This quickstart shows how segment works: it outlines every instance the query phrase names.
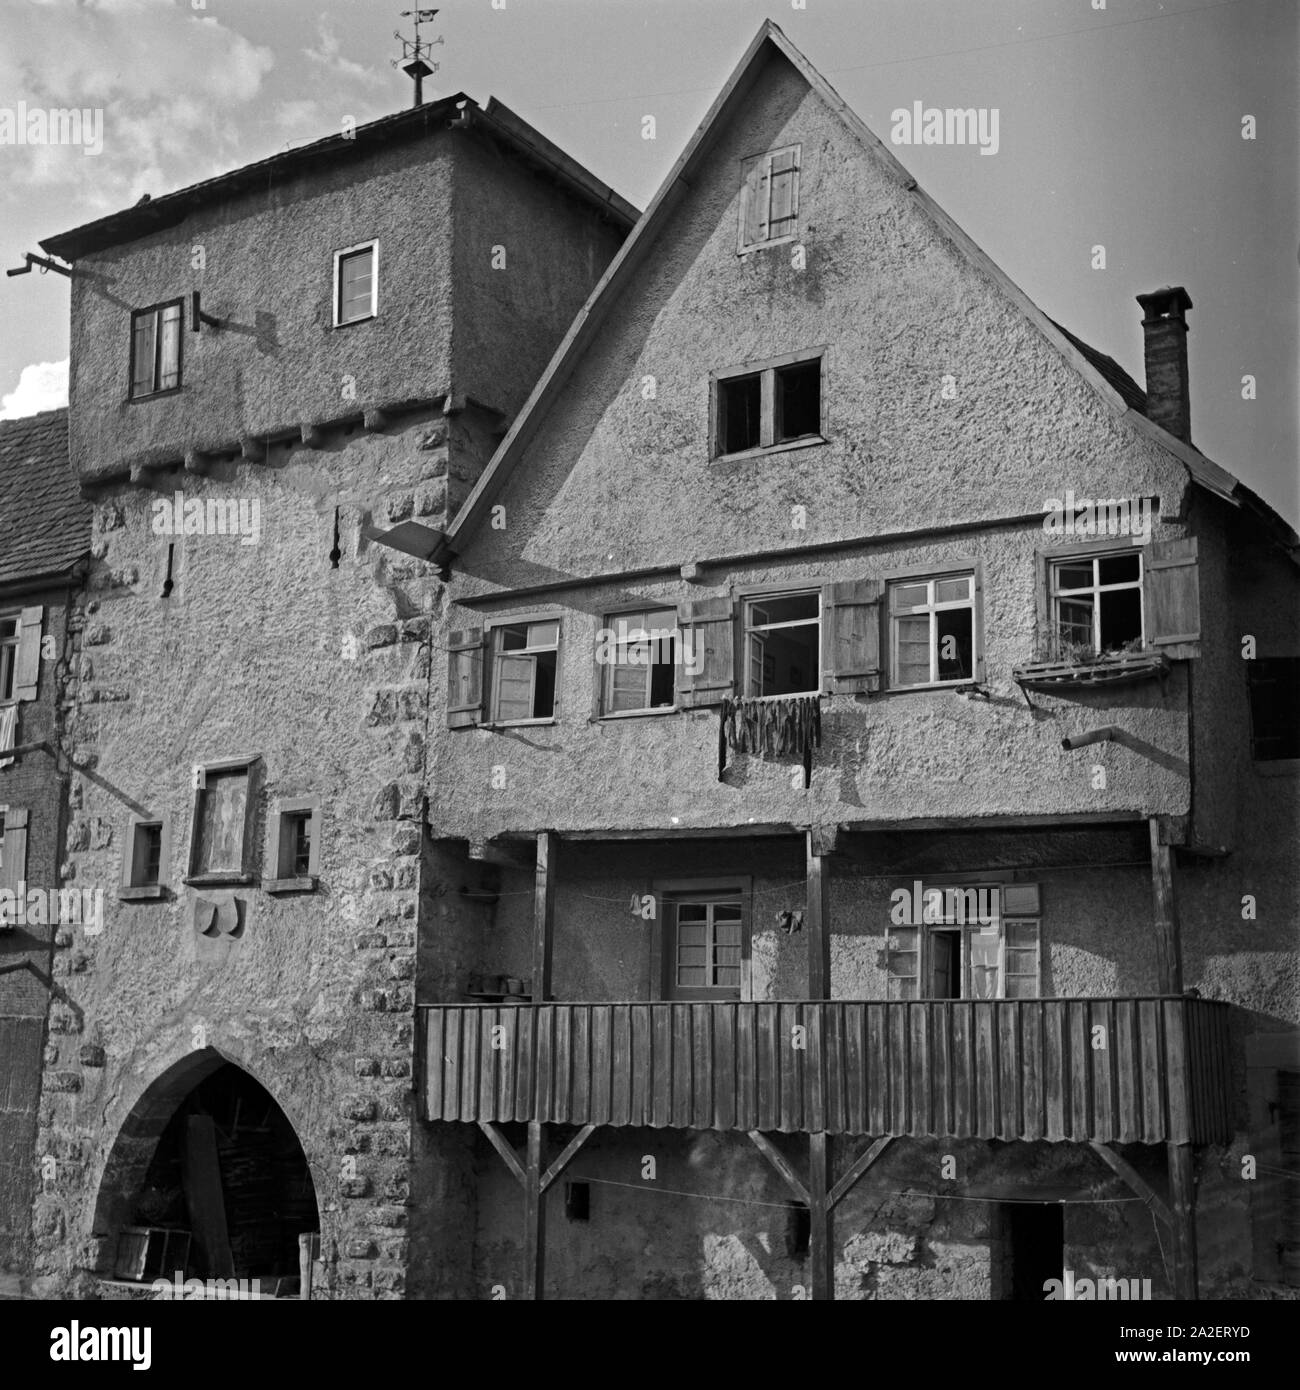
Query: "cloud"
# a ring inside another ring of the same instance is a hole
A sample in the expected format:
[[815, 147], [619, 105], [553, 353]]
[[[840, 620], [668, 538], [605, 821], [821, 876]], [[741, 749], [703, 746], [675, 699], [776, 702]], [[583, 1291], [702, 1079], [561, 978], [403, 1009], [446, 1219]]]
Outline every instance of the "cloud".
[[319, 42], [317, 48], [307, 48], [302, 51], [311, 60], [337, 76], [373, 86], [382, 83], [385, 79], [371, 68], [340, 56], [340, 43], [329, 27], [326, 17], [322, 14], [318, 27]]
[[22, 369], [17, 386], [13, 391], [0, 397], [0, 419], [15, 419], [68, 405], [68, 386], [69, 358], [61, 361], [30, 364]]

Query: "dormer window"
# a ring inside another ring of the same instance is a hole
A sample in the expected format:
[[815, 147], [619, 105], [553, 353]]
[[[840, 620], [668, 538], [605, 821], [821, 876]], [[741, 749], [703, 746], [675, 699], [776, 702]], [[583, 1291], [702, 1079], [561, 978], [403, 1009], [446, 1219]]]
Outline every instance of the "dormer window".
[[136, 311], [132, 315], [130, 396], [133, 400], [177, 390], [181, 387], [181, 358], [182, 302], [178, 300]]
[[796, 144], [744, 159], [742, 166], [738, 252], [742, 254], [762, 247], [789, 242], [798, 235], [799, 182], [801, 145]]
[[377, 270], [378, 248], [376, 240], [340, 251], [335, 254], [334, 287], [334, 327], [343, 326], [375, 317], [377, 313]]

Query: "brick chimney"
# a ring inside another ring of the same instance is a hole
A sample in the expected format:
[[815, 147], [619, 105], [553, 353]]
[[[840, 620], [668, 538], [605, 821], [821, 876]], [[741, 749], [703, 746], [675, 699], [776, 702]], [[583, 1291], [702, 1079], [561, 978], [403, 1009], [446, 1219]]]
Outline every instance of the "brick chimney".
[[1186, 312], [1194, 306], [1184, 287], [1167, 287], [1155, 292], [1136, 297], [1144, 312], [1145, 370], [1148, 418], [1184, 442], [1190, 443], [1190, 410]]

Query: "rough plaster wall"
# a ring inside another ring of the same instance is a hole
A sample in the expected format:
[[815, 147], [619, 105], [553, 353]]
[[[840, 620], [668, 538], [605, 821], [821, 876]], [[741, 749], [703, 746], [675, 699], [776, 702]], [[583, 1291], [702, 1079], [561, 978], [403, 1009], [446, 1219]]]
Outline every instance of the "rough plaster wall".
[[[610, 222], [596, 221], [588, 205], [557, 191], [556, 183], [524, 167], [488, 139], [467, 139], [457, 134], [453, 175], [454, 223], [452, 366], [455, 392], [471, 395], [512, 417], [530, 393], [560, 339], [623, 240], [623, 233]], [[509, 342], [510, 355], [504, 362], [494, 345]], [[504, 265], [493, 267], [497, 247], [504, 253]]]
[[[398, 1296], [404, 1267], [415, 939], [430, 616], [438, 597], [413, 564], [373, 546], [358, 555], [358, 493], [370, 498], [413, 481], [426, 456], [417, 446], [427, 426], [418, 423], [407, 436], [339, 435], [324, 450], [277, 453], [268, 467], [226, 465], [209, 479], [181, 473], [159, 481], [158, 493], [257, 499], [261, 506], [261, 538], [247, 547], [235, 536], [195, 535], [174, 541], [182, 556], [172, 597], [159, 598], [169, 537], [153, 534], [150, 490], [121, 488], [97, 505], [76, 708], [68, 735], [73, 758], [91, 772], [74, 778], [67, 858], [71, 882], [106, 893], [105, 927], [97, 937], [78, 929], [54, 968], [68, 998], [51, 1023], [55, 1054], [47, 1060], [40, 1152], [74, 1149], [81, 1157], [37, 1202], [38, 1268], [46, 1291], [65, 1286], [77, 1268], [105, 1268], [114, 1253], [96, 1203], [127, 1195], [118, 1132], [159, 1075], [205, 1046], [248, 1069], [282, 1105], [302, 1143], [315, 1181], [332, 1293], [341, 1296]], [[197, 890], [210, 900], [239, 896], [247, 904], [243, 936], [210, 941], [194, 932], [187, 886], [193, 763], [258, 753], [264, 776], [253, 864], [261, 878], [274, 877], [269, 813], [277, 797], [318, 794], [323, 808], [320, 885], [314, 894], [274, 898], [259, 889]], [[171, 850], [161, 902], [116, 902], [129, 804], [170, 818]], [[335, 503], [342, 504], [340, 566], [329, 562]]]
[[[201, 210], [180, 226], [88, 256], [76, 267], [72, 298], [71, 451], [82, 478], [104, 475], [141, 456], [161, 462], [250, 436], [296, 428], [302, 422], [335, 419], [387, 401], [428, 398], [448, 389], [451, 314], [450, 165], [446, 136], [371, 153], [362, 164], [346, 159], [256, 195], [247, 194]], [[186, 298], [181, 393], [128, 404], [130, 311], [189, 293], [199, 288], [204, 312], [223, 320], [221, 329], [191, 333]], [[334, 252], [377, 237], [380, 243], [378, 317], [335, 330], [332, 305]], [[193, 268], [194, 248], [203, 247], [204, 269]], [[343, 396], [347, 377], [353, 380], [353, 395]]]
[[[1128, 812], [1181, 814], [1188, 808], [1186, 676], [1176, 669], [1164, 687], [1154, 682], [1061, 697], [1035, 691], [1032, 710], [1011, 679], [1013, 666], [1032, 659], [1035, 639], [1035, 549], [1042, 532], [1028, 526], [944, 544], [891, 545], [811, 561], [736, 569], [700, 585], [655, 581], [632, 586], [597, 586], [556, 606], [562, 626], [555, 723], [521, 730], [448, 730], [440, 718], [430, 792], [435, 818], [475, 839], [509, 829], [743, 825], [750, 821], [807, 823], [983, 815]], [[823, 701], [822, 748], [815, 754], [812, 789], [804, 791], [798, 760], [729, 755], [725, 780], [717, 780], [717, 713], [714, 709], [599, 722], [590, 718], [600, 675], [594, 657], [604, 612], [631, 600], [674, 607], [680, 598], [719, 595], [727, 578], [738, 584], [787, 580], [794, 586], [879, 575], [910, 564], [950, 563], [957, 557], [982, 561], [988, 701], [966, 699], [951, 691], [903, 691], [868, 697], [836, 696]], [[1064, 736], [1115, 723], [1150, 746], [1147, 753], [1109, 742], [1069, 753], [1060, 747]], [[485, 610], [460, 606], [448, 618], [455, 628], [482, 623]], [[436, 702], [445, 703], [446, 662], [435, 671]], [[517, 602], [492, 608], [494, 614], [540, 610]], [[1106, 769], [1106, 786], [1095, 786], [1094, 767]]]
[[[790, 1253], [786, 1188], [743, 1134], [625, 1129], [596, 1132], [547, 1199], [547, 1298], [708, 1299], [782, 1300], [809, 1296], [808, 1258]], [[1150, 1278], [1154, 1297], [1169, 1298], [1169, 1287], [1148, 1212], [1087, 1149], [1067, 1144], [1000, 1145], [935, 1141], [896, 1141], [837, 1209], [834, 1224], [837, 1299], [986, 1299], [1006, 1296], [1000, 1202], [1014, 1198], [1038, 1200], [1069, 1189], [1072, 1203], [1065, 1213], [1065, 1265], [1079, 1277]], [[520, 1188], [482, 1139], [476, 1144], [478, 1204], [473, 1297], [518, 1297], [522, 1225]], [[564, 1218], [564, 1181], [591, 1179], [590, 1223], [571, 1223]], [[806, 1166], [807, 1144], [797, 1137], [774, 1137], [798, 1172]], [[1160, 1156], [1129, 1148], [1125, 1156], [1149, 1173]], [[845, 1168], [861, 1146], [836, 1141], [837, 1163]], [[946, 1157], [956, 1160], [955, 1179], [941, 1177]], [[653, 1179], [644, 1177], [648, 1157], [655, 1160]]]
[[[51, 968], [55, 943], [66, 946], [72, 935], [55, 924], [27, 921], [0, 935], [0, 1024], [0, 1270], [26, 1270], [30, 1259], [31, 1204], [36, 1183], [35, 1145]], [[0, 806], [28, 811], [25, 876], [28, 891], [57, 889], [65, 785], [50, 757], [38, 752], [14, 760], [0, 772]], [[57, 657], [41, 662], [37, 699], [20, 704], [14, 743], [57, 742], [70, 664], [68, 659], [67, 588], [25, 594], [15, 604], [44, 607], [42, 637], [49, 640]], [[25, 963], [29, 968], [7, 969]]]
[[[975, 271], [783, 62], [766, 70], [744, 105], [744, 121], [725, 131], [553, 409], [502, 499], [512, 520], [504, 532], [482, 532], [466, 552], [466, 569], [504, 585], [540, 582], [552, 574], [703, 560], [711, 556], [1036, 512], [1070, 486], [1078, 496], [1158, 495], [1167, 515], [1178, 511], [1186, 481], [1182, 467], [1127, 428], [980, 271]], [[709, 372], [825, 344], [830, 443], [733, 463], [708, 461]], [[754, 151], [801, 142], [800, 231], [808, 266], [794, 270], [789, 245], [736, 256], [740, 160]], [[791, 531], [791, 506], [808, 507], [807, 530]], [[956, 379], [957, 399], [939, 397], [945, 374]], [[642, 397], [645, 376], [657, 380], [654, 400]], [[688, 515], [669, 500], [690, 496]]]

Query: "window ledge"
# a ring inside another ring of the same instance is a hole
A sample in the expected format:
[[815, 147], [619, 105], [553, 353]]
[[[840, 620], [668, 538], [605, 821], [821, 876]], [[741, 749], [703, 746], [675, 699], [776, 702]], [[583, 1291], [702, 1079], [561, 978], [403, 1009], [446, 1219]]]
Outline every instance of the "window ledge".
[[510, 721], [504, 721], [486, 722], [473, 727], [490, 731], [496, 731], [515, 728], [553, 725], [557, 722], [553, 716], [548, 718]]
[[825, 445], [830, 442], [824, 435], [803, 436], [797, 439], [726, 454], [714, 455], [710, 461], [715, 464], [738, 462], [811, 447]]
[[129, 405], [149, 402], [164, 398], [180, 395], [184, 387], [178, 386], [164, 390], [137, 395], [129, 395], [124, 403]]
[[912, 685], [886, 687], [882, 693], [894, 695], [903, 695], [929, 692], [933, 693], [958, 692], [974, 689], [981, 683], [976, 679], [963, 679], [958, 681], [940, 682]]
[[265, 881], [261, 886], [266, 893], [278, 895], [282, 894], [314, 892], [318, 885], [318, 878], [315, 874], [295, 877], [281, 878]]
[[149, 885], [125, 886], [119, 889], [118, 898], [122, 901], [146, 901], [163, 899], [166, 893], [164, 885], [157, 884]]
[[374, 322], [379, 317], [377, 313], [373, 313], [354, 319], [343, 322], [335, 322], [332, 326], [332, 330], [339, 330], [354, 327], [362, 324]]
[[594, 718], [590, 722], [597, 723], [647, 717], [655, 717], [674, 714], [678, 712], [679, 706], [674, 706], [655, 707], [635, 710], [604, 713]]
[[244, 886], [253, 884], [255, 880], [253, 874], [234, 872], [222, 872], [188, 876], [183, 879], [184, 884], [191, 886]]

